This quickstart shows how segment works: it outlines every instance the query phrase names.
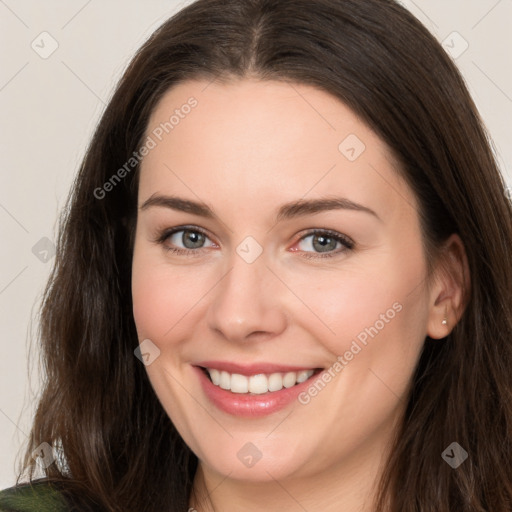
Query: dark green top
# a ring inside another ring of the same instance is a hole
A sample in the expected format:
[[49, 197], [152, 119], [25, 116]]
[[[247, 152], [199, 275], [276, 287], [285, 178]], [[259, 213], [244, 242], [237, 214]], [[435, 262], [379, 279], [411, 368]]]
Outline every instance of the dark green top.
[[64, 498], [57, 489], [46, 481], [42, 480], [38, 481], [37, 480], [29, 484], [23, 484], [5, 489], [0, 492], [0, 512], [67, 512], [73, 510], [67, 504]]

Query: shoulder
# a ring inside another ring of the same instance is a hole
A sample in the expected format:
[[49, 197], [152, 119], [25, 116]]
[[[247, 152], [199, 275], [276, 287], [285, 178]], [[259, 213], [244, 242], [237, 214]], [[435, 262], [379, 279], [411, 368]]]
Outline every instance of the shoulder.
[[55, 485], [44, 479], [40, 479], [27, 483], [20, 484], [0, 491], [0, 512], [66, 512], [70, 510], [64, 498]]

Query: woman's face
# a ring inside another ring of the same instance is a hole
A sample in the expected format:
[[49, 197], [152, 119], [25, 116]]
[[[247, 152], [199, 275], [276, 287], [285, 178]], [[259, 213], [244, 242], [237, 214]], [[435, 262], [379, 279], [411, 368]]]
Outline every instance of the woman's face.
[[207, 472], [238, 479], [263, 480], [310, 476], [338, 470], [363, 471], [366, 462], [380, 457], [404, 404], [404, 397], [427, 333], [432, 302], [425, 285], [426, 270], [416, 200], [409, 187], [399, 177], [388, 147], [339, 100], [311, 86], [241, 79], [228, 84], [186, 81], [168, 92], [152, 114], [146, 135], [146, 154], [141, 167], [132, 285], [135, 320], [148, 374], [160, 402]]

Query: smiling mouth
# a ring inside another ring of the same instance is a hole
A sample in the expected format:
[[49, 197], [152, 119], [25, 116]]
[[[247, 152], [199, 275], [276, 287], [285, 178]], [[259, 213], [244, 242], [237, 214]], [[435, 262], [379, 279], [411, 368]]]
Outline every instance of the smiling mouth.
[[290, 388], [302, 383], [316, 375], [324, 369], [316, 368], [307, 370], [293, 371], [288, 372], [262, 373], [249, 376], [223, 371], [213, 368], [200, 367], [212, 384], [225, 390], [239, 394], [258, 395], [280, 391], [284, 388]]

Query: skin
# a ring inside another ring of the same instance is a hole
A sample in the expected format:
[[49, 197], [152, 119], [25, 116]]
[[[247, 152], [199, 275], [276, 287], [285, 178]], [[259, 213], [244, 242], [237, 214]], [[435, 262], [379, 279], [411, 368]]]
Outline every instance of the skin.
[[[200, 462], [194, 486], [197, 493], [208, 493], [207, 502], [189, 501], [198, 510], [247, 510], [370, 511], [375, 482], [406, 401], [405, 396], [426, 335], [438, 340], [449, 333], [462, 314], [463, 271], [469, 272], [461, 240], [454, 234], [445, 246], [445, 272], [439, 271], [428, 289], [426, 285], [426, 266], [415, 196], [399, 175], [390, 148], [340, 101], [325, 92], [306, 85], [246, 79], [225, 83], [185, 82], [168, 91], [154, 111], [148, 124], [147, 135], [193, 95], [199, 103], [144, 159], [141, 167], [132, 282], [134, 316], [140, 341], [150, 339], [161, 353], [146, 369], [161, 404]], [[357, 335], [374, 324], [397, 302], [402, 308], [306, 406], [296, 402], [278, 412], [256, 419], [235, 417], [219, 410], [205, 396], [191, 365], [209, 359], [243, 362], [264, 361], [293, 365], [328, 368], [349, 349]], [[275, 212], [284, 203], [299, 199], [316, 199], [340, 195], [374, 210], [378, 216], [342, 208], [275, 222]], [[154, 194], [173, 195], [207, 203], [216, 214], [214, 220], [160, 206], [139, 208]], [[203, 245], [193, 256], [171, 253], [169, 247], [189, 248], [195, 245], [180, 232], [161, 243], [155, 242], [162, 230], [192, 224], [208, 232]], [[352, 250], [333, 243], [325, 251], [338, 254], [326, 259], [307, 229], [331, 229], [354, 240]], [[337, 147], [350, 134], [355, 134], [367, 146], [353, 163]], [[249, 264], [235, 250], [248, 235], [255, 239], [264, 252]], [[236, 453], [249, 441], [261, 451], [262, 459], [250, 469], [240, 462]]]

